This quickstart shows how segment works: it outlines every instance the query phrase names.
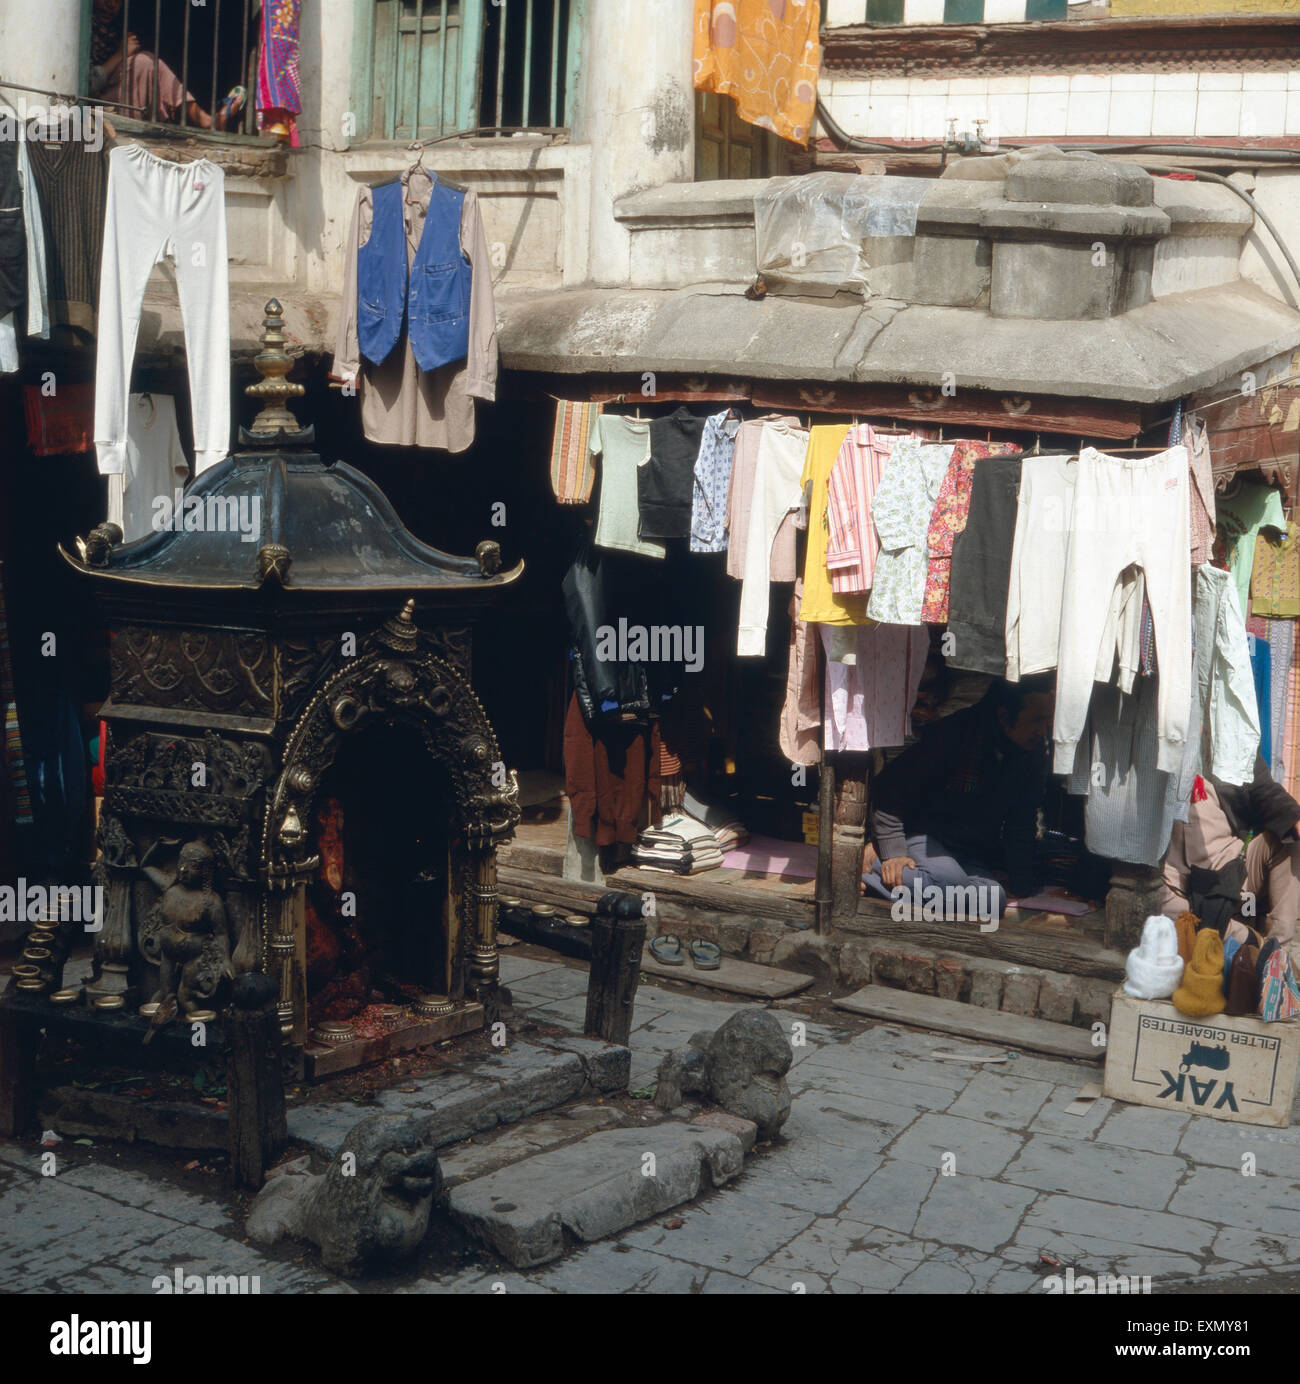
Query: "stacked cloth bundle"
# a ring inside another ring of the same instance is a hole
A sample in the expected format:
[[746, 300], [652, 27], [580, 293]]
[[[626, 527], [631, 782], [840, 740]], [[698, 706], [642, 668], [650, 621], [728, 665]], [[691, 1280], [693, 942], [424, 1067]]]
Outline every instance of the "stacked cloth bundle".
[[745, 844], [749, 839], [749, 833], [742, 823], [728, 807], [707, 803], [686, 788], [683, 796], [682, 805], [685, 813], [711, 830], [720, 851], [727, 852]]
[[721, 865], [723, 858], [713, 832], [707, 826], [684, 813], [667, 814], [658, 828], [648, 828], [639, 834], [632, 858], [637, 867], [684, 875], [694, 875]]

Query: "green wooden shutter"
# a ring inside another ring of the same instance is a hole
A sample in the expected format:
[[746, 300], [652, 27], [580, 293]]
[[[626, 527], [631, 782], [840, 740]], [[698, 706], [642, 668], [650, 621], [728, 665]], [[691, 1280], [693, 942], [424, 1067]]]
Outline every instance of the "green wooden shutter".
[[426, 139], [477, 124], [476, 103], [481, 71], [484, 0], [357, 0], [353, 53], [353, 90], [357, 121], [356, 137], [395, 140]]

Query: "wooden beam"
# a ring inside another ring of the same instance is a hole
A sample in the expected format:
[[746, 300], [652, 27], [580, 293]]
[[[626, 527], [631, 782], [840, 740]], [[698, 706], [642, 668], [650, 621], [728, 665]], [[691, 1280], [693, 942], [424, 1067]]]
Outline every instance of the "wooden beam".
[[1015, 433], [1057, 433], [1079, 437], [1129, 439], [1141, 431], [1142, 409], [1139, 404], [1053, 396], [1028, 396], [964, 389], [952, 398], [929, 386], [899, 386], [817, 381], [738, 380], [730, 378], [659, 373], [653, 401], [642, 400], [639, 376], [586, 373], [561, 377], [508, 371], [510, 398], [522, 402], [553, 402], [555, 397], [603, 402], [750, 402], [756, 407], [832, 417], [866, 416]]
[[1020, 24], [871, 26], [862, 24], [822, 31], [823, 69], [837, 76], [990, 72], [1092, 72], [1113, 70], [1152, 72], [1283, 70], [1300, 66], [1300, 18], [1277, 15], [1244, 18], [1199, 16], [1185, 18], [1033, 22]]
[[1136, 404], [1043, 396], [1024, 396], [966, 389], [949, 398], [933, 387], [856, 384], [803, 384], [779, 381], [754, 381], [752, 399], [754, 406], [795, 412], [864, 415], [938, 424], [946, 428], [965, 426], [997, 431], [1058, 433], [1105, 438], [1130, 438], [1141, 430], [1141, 407]]

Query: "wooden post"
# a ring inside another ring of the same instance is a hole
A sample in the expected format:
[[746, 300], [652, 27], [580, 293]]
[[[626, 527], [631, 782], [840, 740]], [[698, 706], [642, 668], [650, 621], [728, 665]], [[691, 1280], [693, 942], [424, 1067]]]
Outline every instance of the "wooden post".
[[613, 907], [594, 916], [591, 923], [592, 953], [584, 1033], [622, 1046], [628, 1043], [647, 927], [641, 912], [641, 899], [635, 894], [605, 896]]
[[831, 900], [833, 920], [837, 923], [856, 916], [862, 892], [861, 878], [866, 829], [868, 755], [859, 753], [837, 756], [831, 871]]
[[824, 935], [831, 933], [834, 906], [833, 891], [833, 861], [834, 841], [835, 765], [830, 755], [823, 750], [823, 758], [819, 770], [818, 822], [818, 848], [815, 887], [815, 920], [817, 933]]
[[0, 1136], [15, 1138], [23, 1135], [35, 1118], [37, 1097], [35, 1076], [36, 1050], [39, 1039], [37, 1029], [0, 999]]
[[279, 986], [270, 976], [248, 973], [235, 979], [233, 1003], [226, 1011], [229, 1124], [228, 1132], [231, 1175], [236, 1185], [256, 1189], [262, 1186], [267, 1165], [285, 1148], [288, 1138], [281, 1060], [281, 1024], [277, 1009]]

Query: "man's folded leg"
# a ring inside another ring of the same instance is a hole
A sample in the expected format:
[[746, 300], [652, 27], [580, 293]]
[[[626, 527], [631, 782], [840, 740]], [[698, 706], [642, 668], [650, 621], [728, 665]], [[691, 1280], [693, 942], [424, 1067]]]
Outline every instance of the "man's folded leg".
[[905, 903], [913, 903], [919, 897], [923, 907], [934, 906], [935, 894], [926, 894], [927, 889], [937, 889], [943, 892], [942, 911], [945, 920], [958, 921], [1002, 919], [1006, 911], [1007, 899], [1005, 891], [982, 863], [957, 857], [943, 842], [932, 836], [907, 837], [907, 853], [916, 863], [916, 868], [905, 868], [902, 874], [901, 895], [889, 889], [881, 878], [879, 861], [873, 862], [872, 870], [863, 877], [868, 893], [892, 902], [899, 897]]

